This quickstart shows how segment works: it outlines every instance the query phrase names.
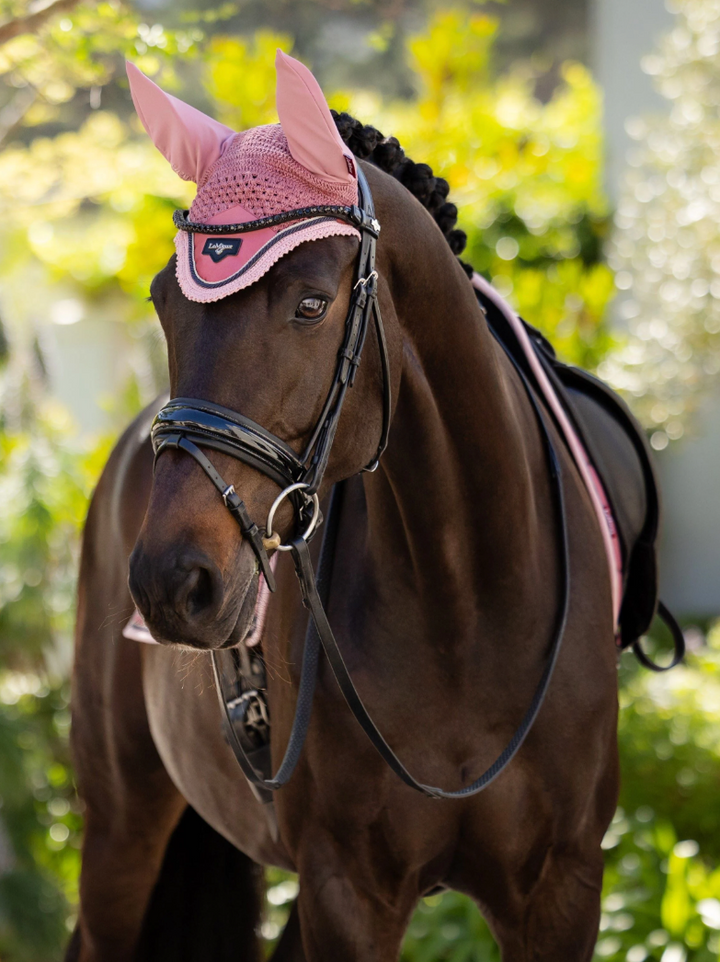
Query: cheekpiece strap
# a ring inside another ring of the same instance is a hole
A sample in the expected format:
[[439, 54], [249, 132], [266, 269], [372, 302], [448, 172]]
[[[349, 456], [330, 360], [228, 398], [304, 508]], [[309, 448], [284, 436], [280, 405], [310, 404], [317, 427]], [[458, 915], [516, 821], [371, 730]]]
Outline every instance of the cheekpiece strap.
[[348, 388], [353, 386], [362, 355], [371, 316], [373, 317], [378, 341], [383, 380], [383, 407], [381, 435], [378, 448], [373, 459], [363, 470], [374, 471], [387, 445], [392, 406], [392, 400], [388, 351], [382, 319], [377, 301], [378, 287], [378, 275], [375, 267], [377, 238], [380, 228], [375, 216], [374, 204], [368, 182], [362, 169], [358, 166], [358, 185], [363, 225], [354, 285], [346, 321], [345, 336], [339, 352], [336, 373], [322, 412], [302, 457], [303, 462], [307, 464], [307, 470], [302, 480], [308, 484], [308, 494], [318, 491], [325, 472]]
[[[387, 346], [377, 299], [376, 243], [379, 227], [375, 218], [371, 193], [363, 172], [358, 168], [359, 208], [305, 208], [239, 225], [201, 225], [188, 221], [187, 212], [175, 212], [175, 224], [182, 230], [207, 233], [241, 233], [298, 219], [331, 214], [362, 228], [355, 280], [333, 382], [303, 457], [298, 458], [288, 446], [245, 417], [211, 403], [189, 399], [176, 399], [164, 407], [154, 422], [152, 436], [156, 459], [169, 446], [188, 452], [205, 471], [251, 544], [272, 591], [275, 585], [263, 540], [232, 486], [228, 486], [198, 446], [216, 448], [252, 465], [283, 486], [302, 488], [297, 517], [301, 523], [304, 506], [321, 485], [347, 390], [353, 384], [364, 346], [371, 314], [374, 318], [383, 372], [383, 424], [376, 456], [366, 470], [374, 470], [387, 444], [392, 404]], [[560, 532], [557, 546], [562, 599], [548, 658], [529, 707], [503, 751], [485, 771], [470, 784], [451, 792], [416, 780], [387, 743], [365, 707], [355, 687], [328, 620], [324, 599], [318, 589], [305, 535], [295, 535], [290, 545], [304, 605], [309, 611], [312, 626], [306, 636], [295, 716], [286, 752], [275, 778], [268, 778], [269, 754], [265, 751], [263, 763], [254, 759], [232, 720], [238, 699], [232, 697], [217, 654], [212, 655], [217, 689], [228, 738], [241, 768], [262, 800], [287, 782], [298, 762], [308, 729], [321, 647], [341, 691], [356, 720], [392, 771], [407, 785], [429, 797], [441, 799], [469, 797], [485, 789], [507, 767], [531, 730], [549, 687], [564, 636], [570, 601], [569, 544], [560, 464], [543, 414], [522, 369], [517, 368], [536, 416], [549, 467]], [[340, 508], [335, 496], [321, 556], [321, 569], [331, 570]]]

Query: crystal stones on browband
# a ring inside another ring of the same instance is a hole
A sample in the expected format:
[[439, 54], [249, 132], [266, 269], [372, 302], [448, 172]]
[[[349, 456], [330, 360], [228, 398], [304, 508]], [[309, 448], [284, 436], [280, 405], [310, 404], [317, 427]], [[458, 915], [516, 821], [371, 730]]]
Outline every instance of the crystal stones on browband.
[[283, 212], [242, 223], [230, 224], [214, 224], [202, 223], [189, 220], [189, 210], [175, 210], [173, 214], [174, 225], [180, 230], [190, 233], [225, 235], [250, 232], [277, 226], [294, 221], [320, 217], [334, 217], [348, 223], [377, 237], [380, 231], [380, 225], [376, 218], [357, 206], [315, 205]]

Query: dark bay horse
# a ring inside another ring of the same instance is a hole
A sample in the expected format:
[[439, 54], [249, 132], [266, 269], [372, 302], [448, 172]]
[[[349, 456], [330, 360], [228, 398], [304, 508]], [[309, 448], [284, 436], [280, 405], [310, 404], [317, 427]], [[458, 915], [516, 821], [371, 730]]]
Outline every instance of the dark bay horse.
[[[451, 801], [426, 798], [401, 783], [384, 764], [347, 708], [326, 662], [322, 662], [307, 741], [295, 776], [276, 794], [277, 840], [223, 737], [208, 650], [244, 642], [259, 589], [256, 557], [196, 462], [175, 450], [154, 461], [148, 431], [157, 404], [135, 420], [115, 448], [92, 499], [82, 550], [73, 706], [73, 743], [80, 792], [87, 806], [79, 920], [67, 958], [86, 962], [258, 959], [259, 865], [275, 865], [299, 873], [300, 892], [274, 958], [279, 962], [392, 962], [418, 898], [440, 885], [466, 893], [478, 903], [501, 948], [504, 962], [591, 960], [598, 927], [603, 866], [601, 841], [615, 809], [618, 788], [616, 662], [608, 568], [596, 516], [576, 469], [559, 438], [569, 535], [572, 593], [564, 644], [548, 695], [530, 736], [502, 776], [478, 796]], [[380, 355], [372, 333], [341, 418], [321, 494], [348, 478], [327, 612], [354, 680], [387, 741], [415, 776], [450, 789], [467, 785], [502, 751], [526, 710], [546, 663], [560, 601], [557, 518], [538, 421], [516, 372], [492, 336], [467, 277], [430, 214], [396, 178], [363, 163], [382, 229], [378, 245], [379, 301], [386, 328], [394, 402], [389, 446], [376, 473], [357, 474], [373, 458], [382, 422]], [[316, 423], [332, 377], [352, 289], [357, 240], [333, 237], [298, 246], [252, 286], [211, 304], [192, 303], [180, 292], [173, 259], [152, 283], [152, 298], [167, 338], [171, 395], [202, 398], [244, 413], [299, 451]], [[281, 557], [261, 641], [269, 675], [273, 758], [281, 758], [292, 722], [306, 620], [289, 558]], [[279, 489], [264, 475], [224, 454], [213, 459], [256, 518], [264, 518]], [[120, 634], [136, 602], [160, 646], [141, 646]], [[310, 292], [320, 292], [330, 305], [321, 324], [297, 323], [296, 307]], [[286, 504], [277, 521], [284, 537], [293, 519]]]

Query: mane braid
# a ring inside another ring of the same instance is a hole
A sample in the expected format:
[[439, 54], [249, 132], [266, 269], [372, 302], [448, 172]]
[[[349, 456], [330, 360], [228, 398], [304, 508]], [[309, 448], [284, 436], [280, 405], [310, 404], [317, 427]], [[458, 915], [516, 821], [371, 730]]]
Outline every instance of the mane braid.
[[[432, 215], [445, 237], [454, 255], [459, 256], [465, 248], [467, 240], [466, 232], [456, 228], [458, 214], [457, 207], [447, 200], [450, 184], [443, 178], [434, 176], [432, 170], [427, 164], [414, 162], [406, 156], [397, 139], [393, 137], [386, 137], [373, 126], [363, 124], [345, 112], [340, 113], [330, 110], [341, 137], [356, 157], [362, 160], [367, 160], [402, 183], [410, 192]], [[461, 265], [469, 277], [473, 275], [473, 268], [460, 260]]]

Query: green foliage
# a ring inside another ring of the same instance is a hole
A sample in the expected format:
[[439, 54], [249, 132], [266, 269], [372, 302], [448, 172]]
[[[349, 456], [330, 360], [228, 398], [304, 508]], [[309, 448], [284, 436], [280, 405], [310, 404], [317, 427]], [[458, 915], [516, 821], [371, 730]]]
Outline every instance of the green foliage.
[[0, 74], [11, 88], [15, 88], [23, 124], [31, 128], [59, 120], [63, 115], [63, 107], [73, 99], [78, 89], [103, 87], [113, 80], [124, 59], [131, 58], [143, 68], [153, 72], [162, 64], [169, 65], [171, 57], [182, 56], [185, 61], [195, 55], [195, 45], [205, 35], [197, 28], [170, 32], [160, 25], [147, 25], [141, 16], [119, 0], [105, 0], [99, 3], [81, 3], [63, 15], [50, 18], [38, 28], [21, 34], [3, 45], [0, 51]]
[[0, 958], [9, 962], [47, 962], [60, 958], [77, 894], [81, 816], [70, 768], [68, 738], [70, 721], [67, 684], [58, 678], [66, 673], [74, 613], [74, 588], [77, 565], [77, 534], [86, 510], [88, 492], [107, 453], [107, 444], [100, 445], [91, 456], [68, 447], [68, 419], [49, 404], [36, 407], [33, 396], [38, 385], [13, 383], [11, 378], [6, 390], [0, 445], [0, 496], [4, 507], [0, 517], [0, 874]]
[[[465, 259], [494, 282], [527, 320], [543, 329], [564, 357], [592, 369], [614, 344], [603, 316], [614, 290], [612, 275], [600, 256], [607, 225], [607, 209], [602, 190], [601, 100], [587, 69], [575, 62], [563, 66], [562, 82], [545, 105], [533, 96], [537, 75], [529, 65], [521, 65], [501, 77], [493, 76], [491, 57], [497, 22], [485, 15], [468, 16], [458, 11], [438, 13], [425, 34], [409, 43], [420, 94], [416, 102], [372, 106], [373, 123], [397, 137], [413, 160], [427, 162], [451, 183], [451, 198], [459, 206], [460, 224], [469, 236]], [[348, 99], [360, 117], [368, 111], [360, 94]]]
[[287, 35], [261, 30], [248, 39], [240, 37], [214, 37], [209, 46], [206, 61], [206, 88], [217, 108], [218, 118], [236, 131], [264, 124], [277, 123], [277, 114], [275, 108], [275, 57], [277, 48], [290, 53], [293, 40]]
[[499, 951], [485, 921], [471, 900], [455, 892], [449, 892], [424, 898], [417, 908], [406, 935], [401, 956], [401, 962], [500, 962]]
[[[602, 317], [613, 290], [612, 275], [599, 256], [607, 219], [601, 188], [600, 100], [589, 74], [580, 64], [566, 64], [561, 85], [546, 105], [534, 98], [535, 72], [524, 66], [496, 79], [490, 59], [498, 22], [486, 15], [446, 11], [436, 14], [426, 33], [410, 39], [407, 52], [418, 92], [414, 99], [383, 102], [370, 90], [334, 94], [330, 102], [398, 137], [410, 156], [427, 163], [449, 180], [469, 241], [465, 258], [494, 281], [528, 319], [542, 328], [567, 358], [593, 368], [614, 344]], [[169, 206], [188, 204], [193, 189], [179, 180], [144, 136], [136, 140], [137, 122], [98, 110], [75, 132], [11, 147], [0, 158], [0, 204], [26, 236], [28, 253], [46, 266], [52, 277], [72, 277], [88, 295], [108, 294], [116, 287], [139, 296], [133, 314], [147, 318], [149, 310], [140, 306], [152, 276], [172, 250]], [[201, 51], [206, 91], [222, 120], [238, 129], [274, 120], [274, 48], [292, 49], [290, 36], [261, 30], [250, 38], [215, 35]], [[162, 82], [173, 79], [172, 60], [166, 56]], [[151, 71], [161, 67], [158, 59], [140, 64]]]
[[35, 674], [6, 673], [0, 679], [0, 783], [2, 787], [0, 833], [0, 957], [11, 962], [48, 962], [61, 957], [61, 947], [68, 937], [67, 923], [77, 898], [81, 813], [74, 791], [67, 744], [70, 720], [67, 685], [46, 686]]
[[[87, 298], [113, 294], [117, 290], [138, 295], [138, 300], [147, 295], [150, 279], [166, 262], [173, 245], [172, 209], [189, 202], [190, 188], [175, 175], [150, 143], [130, 141], [128, 126], [112, 113], [100, 111], [94, 113], [77, 133], [65, 133], [53, 139], [38, 139], [28, 148], [18, 146], [8, 149], [0, 158], [0, 201], [11, 212], [19, 230], [11, 262], [4, 266], [16, 272], [21, 251], [42, 264], [51, 279], [73, 280]], [[37, 177], [28, 177], [28, 171], [39, 172]]]
[[720, 626], [708, 634], [708, 643], [688, 657], [688, 666], [677, 667], [667, 676], [649, 677], [639, 669], [628, 671], [621, 692], [621, 717], [620, 742], [624, 765], [623, 805], [630, 812], [648, 804], [661, 819], [673, 823], [680, 838], [692, 838], [698, 841], [704, 855], [720, 862], [720, 809], [712, 801], [720, 781]]
[[492, 46], [497, 34], [497, 22], [493, 17], [476, 15], [469, 17], [459, 11], [444, 11], [436, 14], [428, 31], [409, 40], [408, 46], [423, 101], [422, 113], [434, 113], [438, 119], [443, 104], [458, 94], [475, 96], [479, 88], [485, 87], [490, 83], [489, 62]]
[[72, 604], [77, 560], [77, 532], [86, 508], [89, 478], [84, 473], [82, 460], [64, 446], [63, 429], [68, 429], [51, 410], [34, 417], [28, 428], [0, 434], [0, 497], [4, 506], [0, 521], [0, 663], [7, 667], [28, 669], [40, 663], [50, 644], [68, 642], [73, 620]]

